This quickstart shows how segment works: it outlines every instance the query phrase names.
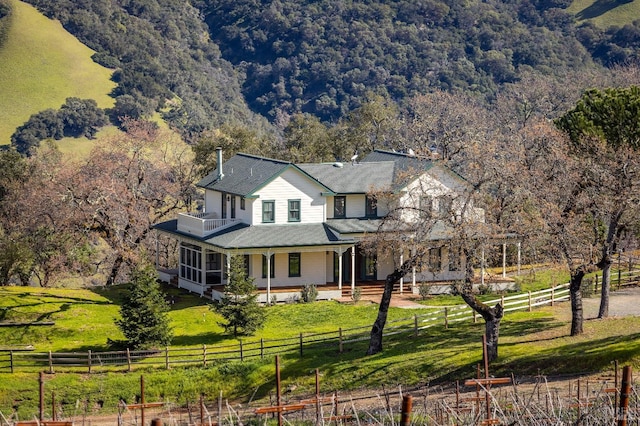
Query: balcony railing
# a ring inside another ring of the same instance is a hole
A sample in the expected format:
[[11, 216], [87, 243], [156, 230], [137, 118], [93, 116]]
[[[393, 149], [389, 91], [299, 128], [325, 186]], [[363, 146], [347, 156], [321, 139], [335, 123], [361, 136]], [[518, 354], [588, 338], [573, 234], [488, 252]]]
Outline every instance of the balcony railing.
[[179, 213], [178, 218], [178, 223], [177, 230], [183, 232], [188, 233], [199, 237], [203, 237], [212, 233], [231, 226], [240, 222], [240, 220], [227, 218], [221, 219], [214, 213]]

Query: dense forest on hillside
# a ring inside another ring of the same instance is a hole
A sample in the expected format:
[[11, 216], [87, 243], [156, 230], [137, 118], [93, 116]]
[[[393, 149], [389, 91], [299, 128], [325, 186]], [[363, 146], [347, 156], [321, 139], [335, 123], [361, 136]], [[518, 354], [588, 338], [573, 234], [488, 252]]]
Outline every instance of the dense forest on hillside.
[[308, 1], [203, 0], [206, 19], [213, 38], [220, 47], [223, 56], [246, 73], [245, 96], [255, 110], [274, 118], [280, 112], [309, 112], [325, 120], [334, 120], [360, 104], [367, 90], [386, 93], [397, 100], [435, 87], [446, 90], [471, 92], [490, 96], [500, 84], [514, 81], [523, 69], [536, 69], [547, 73], [562, 72], [567, 68], [576, 69], [590, 64], [590, 56], [575, 38], [572, 18], [561, 9], [570, 3], [566, 1], [452, 1], [448, 0], [408, 1]]
[[264, 127], [261, 119], [249, 111], [242, 98], [239, 76], [228, 62], [222, 59], [216, 45], [211, 42], [198, 11], [188, 3], [164, 0], [130, 1], [93, 1], [65, 0], [52, 2], [44, 0], [30, 0], [32, 4], [49, 17], [60, 20], [64, 27], [96, 52], [93, 60], [107, 67], [116, 69], [114, 79], [118, 84], [115, 94], [116, 98], [128, 95], [134, 97], [140, 117], [159, 109], [167, 121], [189, 139], [206, 129], [214, 128], [226, 122], [239, 122], [249, 124], [256, 128]]
[[48, 16], [60, 20], [64, 27], [95, 51], [94, 60], [115, 70], [117, 106], [135, 119], [157, 111], [191, 143], [205, 132], [225, 125], [245, 127], [263, 134], [273, 130], [262, 116], [283, 130], [293, 115], [302, 112], [316, 117], [322, 122], [334, 125], [375, 93], [401, 104], [412, 96], [438, 89], [468, 94], [481, 101], [492, 101], [502, 84], [514, 82], [531, 71], [552, 75], [602, 66], [613, 66], [635, 62], [640, 41], [640, 20], [621, 28], [600, 29], [589, 23], [578, 25], [565, 10], [570, 0], [470, 0], [463, 2], [448, 0], [402, 1], [284, 0], [194, 0], [185, 3], [166, 0], [107, 0], [98, 2], [82, 0], [27, 0]]

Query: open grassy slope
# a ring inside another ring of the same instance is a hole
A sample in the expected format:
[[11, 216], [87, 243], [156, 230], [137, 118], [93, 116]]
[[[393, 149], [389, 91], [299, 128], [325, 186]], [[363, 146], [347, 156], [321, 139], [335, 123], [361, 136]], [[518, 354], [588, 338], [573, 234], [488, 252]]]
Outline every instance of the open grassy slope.
[[582, 21], [589, 20], [599, 27], [605, 28], [616, 25], [621, 27], [634, 21], [640, 18], [640, 1], [635, 0], [626, 2], [613, 0], [574, 0], [567, 10], [576, 16], [578, 22]]
[[11, 0], [13, 11], [12, 24], [6, 44], [0, 47], [0, 145], [10, 144], [10, 135], [33, 114], [48, 108], [58, 109], [68, 97], [74, 97], [95, 99], [100, 107], [105, 108], [113, 105], [113, 99], [108, 95], [116, 85], [110, 80], [112, 71], [93, 62], [90, 57], [94, 52], [63, 29], [59, 22], [48, 19], [31, 6], [17, 0]]

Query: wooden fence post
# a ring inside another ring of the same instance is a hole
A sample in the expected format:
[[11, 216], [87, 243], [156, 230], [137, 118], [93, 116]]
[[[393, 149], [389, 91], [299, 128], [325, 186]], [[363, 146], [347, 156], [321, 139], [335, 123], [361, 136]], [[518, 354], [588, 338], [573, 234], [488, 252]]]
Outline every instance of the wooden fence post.
[[555, 287], [552, 287], [551, 290], [551, 301], [550, 305], [553, 307], [555, 303]]
[[618, 426], [627, 426], [628, 415], [629, 407], [628, 409], [629, 402], [629, 398], [631, 395], [631, 387], [632, 383], [631, 366], [624, 366], [623, 369], [622, 385], [620, 395], [620, 406], [618, 414]]
[[411, 424], [410, 421], [412, 409], [412, 395], [404, 395], [402, 402], [402, 409], [400, 425], [403, 426], [408, 426]]
[[11, 373], [14, 373], [14, 364], [13, 355], [13, 351], [11, 351], [9, 352], [10, 360], [10, 369]]
[[88, 373], [91, 374], [92, 362], [92, 354], [91, 350], [88, 350]]
[[127, 363], [128, 367], [128, 372], [131, 372], [132, 367], [131, 364], [131, 360], [130, 351], [128, 347], [126, 350]]
[[243, 345], [242, 340], [239, 340], [240, 357], [240, 360], [243, 361], [244, 361]]
[[416, 315], [414, 315], [414, 336], [417, 337], [418, 337], [418, 316]]
[[165, 349], [165, 367], [167, 370], [170, 369], [169, 351], [169, 346], [166, 346]]
[[300, 358], [304, 357], [303, 356], [303, 334], [302, 331], [299, 335], [299, 340]]
[[206, 359], [207, 351], [206, 344], [203, 344], [203, 353], [202, 351], [203, 359], [203, 367], [206, 367], [207, 363], [207, 357]]
[[448, 307], [445, 307], [444, 310], [444, 321], [445, 329], [449, 328], [448, 327]]
[[53, 367], [52, 355], [52, 351], [49, 351], [48, 354], [49, 372], [51, 374], [55, 373], [54, 372]]
[[528, 291], [528, 311], [531, 312], [532, 312], [532, 295], [531, 291]]
[[262, 337], [260, 340], [260, 355], [261, 359], [264, 359], [264, 341]]

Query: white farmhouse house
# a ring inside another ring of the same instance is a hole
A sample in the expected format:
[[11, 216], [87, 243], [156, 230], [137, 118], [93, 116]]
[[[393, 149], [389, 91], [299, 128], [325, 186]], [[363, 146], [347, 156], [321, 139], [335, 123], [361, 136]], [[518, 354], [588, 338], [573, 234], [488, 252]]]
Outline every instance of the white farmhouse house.
[[[155, 229], [180, 241], [179, 266], [173, 272], [180, 287], [217, 300], [221, 296], [232, 256], [244, 255], [247, 271], [261, 291], [259, 300], [263, 302], [291, 300], [299, 297], [302, 286], [308, 284], [317, 285], [319, 299], [339, 298], [363, 282], [382, 283], [404, 253], [399, 253], [394, 257], [361, 249], [359, 242], [367, 236], [380, 231], [382, 220], [391, 207], [385, 202], [378, 202], [372, 193], [396, 193], [395, 202], [401, 205], [419, 205], [422, 211], [450, 209], [456, 194], [468, 188], [468, 184], [460, 177], [434, 160], [388, 151], [374, 151], [360, 162], [340, 163], [298, 164], [246, 154], [237, 154], [225, 161], [218, 149], [218, 168], [197, 184], [205, 192], [203, 212], [179, 214], [177, 219], [157, 224]], [[464, 278], [463, 259], [449, 248], [450, 231], [442, 224], [433, 228], [429, 237], [434, 243], [429, 252], [429, 268], [408, 274], [401, 282], [400, 290], [417, 292], [417, 282], [447, 282]], [[472, 208], [474, 220], [483, 221], [483, 210]], [[412, 211], [407, 209], [405, 219], [410, 222]], [[165, 269], [160, 278], [171, 279]]]

